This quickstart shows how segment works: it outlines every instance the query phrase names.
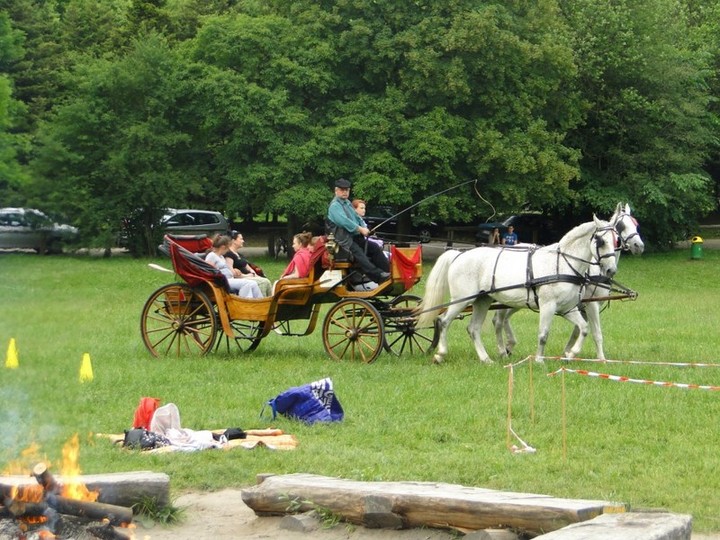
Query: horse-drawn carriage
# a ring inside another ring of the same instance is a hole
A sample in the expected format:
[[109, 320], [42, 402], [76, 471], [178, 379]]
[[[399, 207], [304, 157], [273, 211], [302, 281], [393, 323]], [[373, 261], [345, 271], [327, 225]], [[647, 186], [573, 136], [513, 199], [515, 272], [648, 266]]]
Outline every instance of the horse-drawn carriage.
[[325, 349], [330, 358], [374, 362], [383, 349], [398, 355], [406, 351], [426, 351], [434, 345], [434, 328], [416, 328], [412, 312], [421, 299], [405, 293], [422, 277], [422, 247], [391, 247], [391, 277], [372, 290], [356, 290], [351, 283], [359, 272], [351, 263], [338, 260], [334, 255], [335, 247], [333, 241], [317, 243], [312, 254], [310, 275], [306, 278], [282, 279], [275, 285], [272, 296], [255, 299], [241, 298], [229, 292], [226, 280], [222, 273], [190, 250], [200, 248], [197, 238], [166, 237], [165, 246], [171, 258], [175, 272], [183, 281], [162, 286], [150, 295], [143, 308], [141, 318], [141, 334], [146, 347], [155, 356], [174, 354], [202, 355], [225, 343], [233, 342], [244, 352], [253, 351], [271, 332], [285, 336], [305, 336], [315, 331], [322, 305], [331, 304], [322, 322], [322, 336]]
[[[609, 222], [595, 220], [572, 229], [557, 245], [509, 248], [483, 247], [463, 253], [450, 250], [441, 256], [430, 274], [424, 299], [406, 293], [422, 277], [422, 248], [391, 247], [391, 277], [371, 290], [355, 290], [349, 283], [360, 272], [349, 263], [334, 259], [333, 241], [317, 244], [312, 254], [310, 275], [306, 278], [280, 280], [269, 298], [244, 299], [229, 293], [226, 280], [220, 272], [180, 244], [180, 239], [166, 238], [175, 273], [185, 281], [163, 286], [151, 294], [142, 310], [141, 329], [144, 344], [153, 355], [184, 354], [204, 354], [221, 345], [223, 334], [228, 347], [232, 340], [243, 352], [253, 351], [271, 331], [284, 336], [304, 336], [314, 332], [322, 305], [332, 304], [323, 319], [322, 334], [325, 350], [331, 358], [355, 360], [373, 363], [383, 349], [398, 355], [406, 351], [426, 352], [438, 345], [434, 360], [439, 363], [447, 352], [447, 328], [472, 304], [473, 315], [468, 328], [480, 360], [490, 362], [479, 335], [487, 309], [502, 309], [505, 316], [495, 323], [499, 355], [506, 356], [515, 343], [507, 319], [516, 309], [529, 308], [540, 312], [537, 357], [542, 357], [552, 318], [556, 313], [570, 320], [578, 329], [566, 346], [566, 356], [578, 355], [590, 322], [598, 356], [603, 358], [598, 300], [610, 300], [614, 297], [597, 298], [598, 291], [617, 291], [613, 277], [621, 247], [639, 255], [644, 247], [628, 205], [619, 204]], [[635, 292], [624, 288], [616, 298], [635, 298]], [[582, 314], [582, 302], [593, 307]], [[449, 290], [452, 301], [442, 303]], [[508, 332], [508, 343], [501, 335]]]

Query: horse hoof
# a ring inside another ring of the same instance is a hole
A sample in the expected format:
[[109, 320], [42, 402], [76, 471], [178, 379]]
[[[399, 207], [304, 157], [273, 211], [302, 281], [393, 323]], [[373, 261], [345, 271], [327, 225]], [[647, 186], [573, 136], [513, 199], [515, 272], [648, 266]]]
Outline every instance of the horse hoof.
[[437, 365], [441, 364], [443, 362], [443, 358], [436, 355], [433, 358], [433, 363]]

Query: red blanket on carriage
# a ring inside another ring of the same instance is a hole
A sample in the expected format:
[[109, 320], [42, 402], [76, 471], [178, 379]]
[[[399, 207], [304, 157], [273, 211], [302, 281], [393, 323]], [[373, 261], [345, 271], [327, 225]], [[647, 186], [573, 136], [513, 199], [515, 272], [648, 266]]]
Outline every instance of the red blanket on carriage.
[[416, 265], [419, 263], [422, 251], [419, 245], [413, 255], [409, 257], [405, 255], [393, 245], [391, 247], [391, 255], [393, 264], [400, 274], [400, 276], [404, 283], [406, 290], [414, 286], [416, 274]]

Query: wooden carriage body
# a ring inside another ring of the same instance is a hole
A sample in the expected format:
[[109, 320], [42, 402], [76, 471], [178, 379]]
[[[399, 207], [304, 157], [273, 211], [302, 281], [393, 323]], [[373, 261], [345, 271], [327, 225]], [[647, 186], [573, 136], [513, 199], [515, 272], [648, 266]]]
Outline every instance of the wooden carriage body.
[[[348, 356], [367, 362], [374, 361], [383, 348], [399, 354], [407, 348], [425, 350], [432, 345], [434, 329], [415, 335], [412, 309], [420, 302], [419, 298], [404, 294], [422, 278], [422, 247], [391, 247], [391, 277], [371, 290], [356, 290], [350, 279], [360, 272], [351, 264], [330, 258], [323, 240], [317, 244], [312, 256], [310, 273], [307, 277], [280, 280], [274, 284], [272, 296], [256, 299], [242, 298], [230, 292], [223, 275], [197, 255], [186, 249], [175, 238], [167, 237], [166, 244], [175, 272], [184, 282], [165, 286], [151, 295], [144, 308], [141, 323], [144, 343], [153, 355], [158, 356], [170, 353], [206, 353], [223, 340], [216, 338], [216, 331], [221, 330], [228, 344], [233, 341], [244, 353], [254, 350], [262, 340], [272, 332], [288, 336], [305, 336], [315, 331], [322, 305], [332, 304], [323, 324], [323, 339], [327, 353], [338, 360]], [[395, 335], [385, 336], [386, 330]]]

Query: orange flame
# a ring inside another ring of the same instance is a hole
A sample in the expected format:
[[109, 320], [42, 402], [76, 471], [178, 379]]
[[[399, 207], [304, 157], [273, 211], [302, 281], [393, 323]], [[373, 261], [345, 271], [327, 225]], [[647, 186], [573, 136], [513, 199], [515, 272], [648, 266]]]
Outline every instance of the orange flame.
[[81, 471], [79, 465], [79, 439], [76, 433], [63, 447], [63, 460], [61, 473], [64, 478], [64, 482], [62, 495], [72, 499], [90, 501], [95, 502], [100, 494], [96, 491], [89, 491], [85, 485], [78, 481]]

